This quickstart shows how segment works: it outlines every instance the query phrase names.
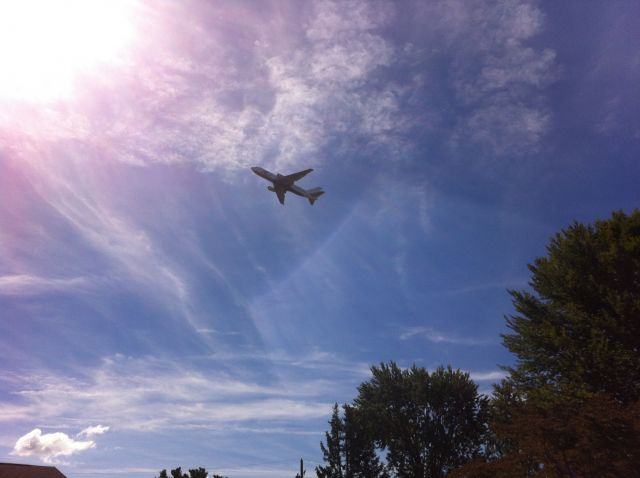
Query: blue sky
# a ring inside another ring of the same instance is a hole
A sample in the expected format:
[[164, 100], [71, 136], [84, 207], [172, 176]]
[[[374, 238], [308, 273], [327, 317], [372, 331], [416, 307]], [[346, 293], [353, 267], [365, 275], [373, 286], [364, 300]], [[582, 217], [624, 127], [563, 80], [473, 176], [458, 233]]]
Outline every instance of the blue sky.
[[[422, 1], [418, 2], [121, 1], [96, 16], [78, 4], [59, 4], [46, 15], [24, 14], [20, 19], [27, 34], [0, 58], [9, 75], [0, 90], [0, 462], [53, 463], [69, 477], [154, 476], [161, 468], [202, 466], [231, 477], [294, 476], [301, 456], [310, 471], [321, 458], [319, 446], [334, 402], [350, 402], [371, 365], [390, 360], [432, 368], [448, 364], [469, 372], [484, 393], [502, 376], [498, 365], [514, 361], [499, 341], [511, 305], [506, 289], [528, 287], [527, 263], [544, 253], [549, 237], [575, 220], [591, 222], [617, 209], [632, 211], [640, 198], [640, 53], [637, 2]], [[306, 200], [288, 194], [284, 208], [249, 167], [257, 165], [285, 174], [311, 167], [315, 171], [299, 182], [302, 187], [322, 186], [326, 192], [312, 208]]]

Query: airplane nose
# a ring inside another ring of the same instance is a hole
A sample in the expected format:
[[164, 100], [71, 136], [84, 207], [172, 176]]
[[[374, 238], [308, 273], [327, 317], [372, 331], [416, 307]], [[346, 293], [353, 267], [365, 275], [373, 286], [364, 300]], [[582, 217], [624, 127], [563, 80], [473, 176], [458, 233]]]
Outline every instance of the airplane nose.
[[259, 168], [257, 167], [251, 167], [251, 170], [255, 173], [257, 173]]

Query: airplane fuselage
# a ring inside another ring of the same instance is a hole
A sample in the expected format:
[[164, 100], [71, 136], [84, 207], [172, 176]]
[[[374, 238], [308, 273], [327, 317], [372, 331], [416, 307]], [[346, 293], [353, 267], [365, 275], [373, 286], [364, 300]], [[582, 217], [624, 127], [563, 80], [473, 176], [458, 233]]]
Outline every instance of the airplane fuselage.
[[276, 187], [280, 187], [301, 197], [305, 197], [306, 191], [302, 188], [295, 185], [295, 181], [286, 177], [286, 176], [279, 174], [274, 174], [260, 167], [251, 167], [252, 171], [259, 176], [273, 183], [274, 187], [269, 187], [268, 189], [275, 192]]

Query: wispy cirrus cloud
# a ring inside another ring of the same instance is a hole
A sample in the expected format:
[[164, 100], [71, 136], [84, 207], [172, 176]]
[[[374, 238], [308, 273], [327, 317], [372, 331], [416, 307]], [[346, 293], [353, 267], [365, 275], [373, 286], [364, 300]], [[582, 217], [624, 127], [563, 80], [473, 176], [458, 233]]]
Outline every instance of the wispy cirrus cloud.
[[19, 421], [28, 419], [32, 417], [30, 407], [27, 405], [19, 405], [8, 402], [4, 402], [0, 408], [0, 422]]
[[[108, 290], [116, 283], [125, 283], [139, 294], [150, 296], [174, 317], [183, 319], [194, 332], [203, 325], [193, 313], [190, 276], [160, 244], [161, 235], [148, 230], [139, 218], [127, 208], [123, 209], [117, 205], [117, 196], [108, 185], [97, 178], [103, 174], [111, 174], [107, 161], [100, 163], [99, 158], [90, 166], [82, 159], [86, 148], [59, 144], [54, 150], [34, 152], [26, 163], [18, 166], [30, 192], [46, 207], [47, 215], [28, 218], [48, 233], [46, 239], [30, 250], [19, 251], [12, 267], [17, 273], [0, 276], [0, 296], [36, 295], [45, 292], [70, 292]], [[72, 230], [73, 234], [66, 239], [57, 234], [59, 222]], [[71, 260], [59, 261], [61, 255]], [[203, 334], [204, 342], [211, 341]], [[21, 270], [34, 271], [20, 274]]]
[[[115, 161], [140, 166], [163, 163], [188, 163], [201, 170], [227, 172], [262, 162], [279, 167], [293, 167], [303, 156], [307, 165], [321, 160], [320, 149], [332, 142], [339, 151], [351, 138], [360, 137], [368, 144], [397, 149], [408, 143], [396, 136], [401, 127], [399, 101], [403, 91], [397, 84], [375, 80], [375, 88], [369, 83], [394, 63], [395, 46], [381, 31], [393, 15], [393, 6], [380, 7], [356, 0], [347, 7], [339, 2], [328, 1], [275, 11], [272, 23], [248, 9], [242, 17], [227, 17], [227, 6], [215, 4], [189, 9], [178, 4], [146, 5], [143, 1], [140, 8], [149, 13], [140, 27], [145, 34], [128, 60], [131, 69], [121, 66], [97, 78], [90, 75], [79, 80], [76, 99], [39, 108], [17, 103], [9, 105], [12, 113], [0, 117], [0, 149], [13, 158], [37, 196], [51, 208], [50, 213], [74, 229], [74, 237], [107, 265], [99, 273], [102, 278], [126, 283], [131, 290], [153, 296], [171, 317], [182, 317], [205, 344], [217, 343], [220, 337], [207, 331], [221, 329], [201, 314], [194, 291], [194, 279], [187, 267], [159, 244], [158, 235], [173, 231], [145, 228], [144, 219], [116, 206], [118, 190], [104, 179], [112, 176]], [[15, 272], [2, 289], [14, 293], [27, 291], [26, 279]], [[228, 41], [229, 30], [241, 29], [247, 41]], [[220, 283], [231, 291], [223, 270], [215, 272]], [[62, 287], [63, 283], [49, 281], [49, 286]], [[289, 40], [296, 40], [297, 48], [291, 48]], [[56, 245], [50, 237], [45, 246]]]
[[79, 431], [78, 436], [82, 436], [91, 437], [91, 436], [103, 434], [109, 430], [111, 428], [108, 426], [97, 425], [95, 426], [91, 426], [84, 429], [80, 432]]
[[455, 334], [440, 331], [430, 326], [417, 326], [405, 328], [399, 335], [400, 340], [407, 340], [417, 338], [425, 340], [434, 343], [444, 343], [460, 345], [486, 345], [495, 343], [495, 340], [491, 339], [484, 339], [473, 337], [460, 336]]
[[[478, 145], [499, 156], [535, 151], [553, 121], [543, 90], [558, 76], [554, 50], [534, 47], [527, 43], [544, 29], [544, 16], [533, 2], [516, 0], [498, 3], [482, 1], [420, 2], [403, 4], [401, 12], [394, 4], [361, 1], [337, 2], [327, 0], [269, 12], [271, 21], [247, 8], [220, 3], [194, 8], [179, 4], [140, 4], [146, 20], [138, 26], [141, 39], [126, 66], [80, 82], [77, 101], [40, 110], [14, 104], [12, 113], [0, 121], [0, 142], [12, 150], [32, 151], [51, 141], [77, 140], [110, 158], [138, 165], [157, 163], [190, 163], [203, 170], [233, 171], [260, 162], [279, 168], [295, 167], [303, 157], [306, 165], [319, 162], [323, 148], [331, 143], [334, 154], [347, 157], [355, 153], [348, 144], [355, 138], [371, 158], [405, 159], [412, 156], [415, 134], [434, 133], [456, 148]], [[388, 36], [388, 26], [398, 21], [408, 33], [404, 43]], [[446, 65], [448, 84], [436, 81], [426, 64]], [[442, 127], [451, 122], [447, 112], [456, 112], [454, 129]], [[228, 13], [242, 9], [242, 20]], [[243, 32], [236, 41], [228, 41], [238, 30]]]
[[[314, 372], [315, 376], [343, 374], [355, 377], [362, 377], [370, 375], [370, 364], [360, 361], [354, 361], [346, 360], [335, 353], [321, 350], [315, 348], [297, 356], [287, 353], [282, 350], [276, 350], [261, 352], [217, 352], [208, 357], [210, 360], [229, 362], [257, 362], [274, 364], [279, 367], [294, 369], [303, 369]], [[302, 386], [299, 390], [304, 390], [304, 386]]]
[[544, 89], [559, 76], [555, 50], [548, 48], [538, 48], [528, 45], [529, 41], [544, 30], [545, 16], [534, 2], [515, 0], [497, 3], [480, 0], [464, 1], [459, 0], [448, 2], [439, 1], [424, 3], [418, 9], [420, 18], [433, 27], [418, 35], [433, 42], [434, 57], [447, 62], [450, 76], [444, 88], [455, 88], [450, 104], [456, 113], [456, 125], [450, 134], [450, 143], [455, 148], [467, 148], [474, 145], [497, 157], [525, 154], [538, 149], [553, 120], [550, 109], [545, 99]]
[[27, 274], [14, 274], [8, 275], [0, 276], [0, 295], [17, 296], [32, 295], [44, 292], [55, 291], [76, 290], [81, 287], [89, 285], [91, 281], [84, 277], [58, 278], [51, 278]]
[[[238, 18], [229, 18], [223, 4], [191, 9], [179, 5], [147, 6], [150, 15], [142, 28], [148, 39], [129, 60], [136, 68], [115, 70], [107, 79], [84, 78], [78, 101], [60, 108], [53, 105], [42, 112], [17, 106], [14, 114], [0, 123], [15, 133], [3, 137], [10, 142], [22, 133], [27, 143], [14, 141], [13, 148], [64, 139], [80, 140], [113, 158], [134, 164], [162, 162], [191, 162], [206, 170], [243, 168], [258, 161], [288, 166], [317, 151], [329, 140], [344, 133], [364, 135], [373, 141], [386, 141], [396, 128], [394, 124], [399, 111], [397, 99], [392, 89], [385, 87], [372, 89], [366, 85], [378, 69], [393, 64], [394, 46], [378, 32], [392, 10], [389, 5], [382, 10], [366, 2], [354, 1], [346, 8], [343, 2], [322, 1], [290, 11], [280, 10], [283, 20], [265, 24], [264, 18], [247, 9], [240, 24]], [[230, 28], [242, 28], [252, 42], [229, 42], [223, 35]], [[297, 40], [307, 38], [293, 50], [284, 39]], [[173, 35], [192, 41], [171, 42]], [[198, 27], [186, 30], [187, 22]]]
[[[325, 416], [331, 404], [323, 399], [324, 391], [331, 387], [326, 381], [310, 379], [306, 382], [261, 384], [254, 380], [237, 378], [224, 373], [208, 373], [175, 365], [169, 361], [149, 358], [137, 359], [115, 356], [104, 360], [101, 367], [73, 377], [57, 375], [45, 372], [26, 374], [17, 382], [12, 380], [13, 395], [18, 397], [30, 416], [37, 416], [41, 420], [70, 420], [74, 423], [96, 419], [115, 425], [119, 430], [206, 427], [218, 429], [249, 421], [266, 424], [275, 420], [301, 421]], [[83, 429], [78, 436], [91, 437], [106, 431], [110, 428], [99, 425]], [[21, 420], [26, 416], [21, 412], [17, 414], [8, 413], [7, 420]]]

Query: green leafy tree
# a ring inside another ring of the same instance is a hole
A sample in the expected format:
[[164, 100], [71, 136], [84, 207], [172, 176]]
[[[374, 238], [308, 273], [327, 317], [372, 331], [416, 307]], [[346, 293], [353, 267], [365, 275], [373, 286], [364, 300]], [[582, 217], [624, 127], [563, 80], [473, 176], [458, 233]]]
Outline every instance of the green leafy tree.
[[468, 374], [440, 367], [430, 375], [425, 369], [414, 366], [406, 371], [401, 369], [393, 362], [371, 368], [373, 376], [371, 380], [360, 385], [358, 397], [354, 401], [355, 406], [372, 427], [372, 435], [379, 448], [387, 450], [387, 463], [391, 471], [399, 478], [442, 478], [451, 470], [480, 455], [487, 428], [487, 400], [478, 394], [477, 385], [471, 381]]
[[[562, 476], [629, 476], [640, 467], [640, 426], [638, 413], [640, 396], [640, 211], [635, 210], [630, 215], [615, 211], [611, 218], [588, 225], [575, 223], [555, 236], [547, 247], [547, 256], [536, 259], [530, 267], [532, 291], [511, 291], [517, 314], [507, 319], [507, 325], [514, 333], [504, 336], [504, 343], [518, 360], [509, 377], [496, 391], [498, 396], [504, 396], [505, 386], [517, 390], [523, 400], [517, 401], [511, 411], [511, 420], [496, 413], [496, 425], [506, 439], [543, 465], [544, 472]], [[537, 425], [517, 432], [517, 423], [525, 421]]]
[[629, 403], [640, 399], [640, 210], [628, 215], [616, 211], [610, 220], [598, 221], [593, 226], [576, 223], [556, 235], [547, 247], [547, 256], [536, 259], [529, 268], [532, 273], [531, 285], [532, 291], [510, 291], [517, 314], [507, 318], [507, 324], [513, 333], [504, 336], [504, 344], [518, 358], [517, 367], [510, 369], [511, 378], [519, 388], [534, 390], [547, 385], [581, 392], [604, 393], [623, 403]]
[[510, 374], [495, 390], [491, 408], [493, 460], [488, 463], [477, 461], [456, 476], [510, 476], [611, 477], [634, 476], [640, 467], [640, 212], [636, 209], [630, 215], [615, 211], [611, 218], [588, 225], [576, 223], [554, 236], [547, 248], [547, 256], [536, 259], [529, 267], [532, 274], [531, 291], [510, 291], [517, 314], [506, 318], [511, 333], [504, 336], [504, 344], [517, 358], [516, 366], [508, 369]]

